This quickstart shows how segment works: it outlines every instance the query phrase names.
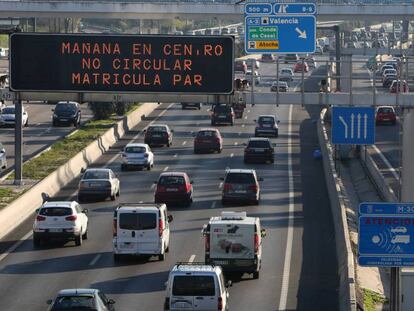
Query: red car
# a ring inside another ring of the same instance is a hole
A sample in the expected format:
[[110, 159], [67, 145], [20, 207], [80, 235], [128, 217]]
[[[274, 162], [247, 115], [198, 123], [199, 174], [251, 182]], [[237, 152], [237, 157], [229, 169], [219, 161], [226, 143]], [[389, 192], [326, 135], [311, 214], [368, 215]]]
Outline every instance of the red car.
[[164, 203], [166, 204], [183, 203], [187, 206], [191, 205], [193, 201], [193, 188], [192, 183], [188, 176], [185, 172], [165, 172], [161, 173], [158, 181], [154, 182], [157, 186], [155, 192], [155, 203]]
[[205, 128], [199, 130], [195, 137], [194, 144], [194, 153], [199, 153], [204, 151], [208, 152], [209, 151], [216, 151], [220, 154], [223, 148], [223, 141], [222, 137], [220, 133], [217, 129], [213, 128]]
[[376, 109], [375, 119], [376, 123], [376, 124], [385, 123], [390, 123], [393, 125], [397, 124], [396, 123], [396, 114], [394, 108], [391, 106], [381, 106]]
[[308, 72], [309, 71], [309, 67], [307, 63], [305, 62], [301, 63], [303, 62], [297, 62], [294, 67], [294, 72], [302, 72], [302, 69], [304, 72]]
[[402, 93], [408, 93], [409, 91], [409, 89], [408, 84], [406, 80], [399, 80], [398, 79], [399, 83], [395, 79], [391, 84], [390, 88], [389, 89], [390, 93], [396, 93], [397, 91], [397, 84], [400, 84], [399, 85], [399, 92]]

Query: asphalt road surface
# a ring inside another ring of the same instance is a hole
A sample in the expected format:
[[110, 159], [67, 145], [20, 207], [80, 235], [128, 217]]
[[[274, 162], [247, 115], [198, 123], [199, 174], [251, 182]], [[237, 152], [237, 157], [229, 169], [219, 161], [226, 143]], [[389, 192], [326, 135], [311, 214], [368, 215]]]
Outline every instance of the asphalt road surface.
[[[3, 310], [45, 310], [45, 301], [62, 288], [89, 287], [101, 289], [116, 301], [116, 310], [162, 310], [165, 293], [164, 284], [173, 265], [178, 261], [187, 261], [192, 257], [196, 262], [204, 259], [204, 245], [201, 229], [211, 216], [219, 215], [223, 210], [247, 211], [248, 215], [260, 217], [263, 226], [268, 231], [263, 246], [262, 268], [260, 278], [255, 281], [249, 278], [235, 279], [230, 291], [230, 310], [338, 310], [338, 270], [336, 257], [334, 231], [323, 171], [322, 162], [312, 158], [312, 151], [318, 147], [315, 122], [303, 107], [258, 105], [246, 109], [242, 119], [237, 119], [235, 125], [218, 127], [224, 136], [224, 149], [221, 154], [193, 155], [193, 134], [198, 128], [210, 125], [208, 106], [203, 106], [202, 110], [181, 110], [179, 105], [163, 104], [97, 161], [96, 167], [111, 167], [121, 178], [121, 197], [115, 202], [108, 201], [85, 204], [89, 211], [89, 239], [80, 247], [75, 247], [73, 241], [64, 245], [57, 244], [34, 249], [30, 233], [33, 217], [0, 242], [0, 251], [3, 255], [7, 249], [23, 238], [23, 242], [7, 256], [0, 256], [0, 294]], [[170, 212], [173, 216], [170, 251], [164, 262], [159, 262], [154, 258], [146, 259], [132, 258], [121, 263], [114, 263], [112, 256], [112, 214], [116, 204], [123, 202], [153, 202], [154, 182], [162, 171], [186, 171], [194, 182], [194, 204], [189, 208], [171, 207]], [[175, 130], [173, 146], [169, 148], [155, 148], [155, 166], [153, 171], [121, 171], [119, 150], [131, 140], [142, 142], [142, 130], [151, 122], [167, 123]], [[254, 168], [261, 178], [262, 200], [258, 206], [244, 206], [222, 207], [221, 202], [220, 178], [227, 168]], [[281, 121], [278, 138], [272, 140], [277, 143], [275, 164], [243, 164], [243, 144], [254, 132], [254, 119], [261, 114], [277, 114]], [[74, 181], [54, 199], [75, 198], [78, 181]], [[308, 80], [309, 85], [317, 85], [316, 81]]]

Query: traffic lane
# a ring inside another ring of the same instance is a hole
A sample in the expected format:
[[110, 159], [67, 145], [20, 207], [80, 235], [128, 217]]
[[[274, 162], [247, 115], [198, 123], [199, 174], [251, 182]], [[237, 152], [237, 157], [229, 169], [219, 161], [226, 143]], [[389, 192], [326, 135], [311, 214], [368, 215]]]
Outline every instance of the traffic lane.
[[[48, 147], [60, 138], [75, 130], [75, 127], [71, 126], [64, 126], [52, 127], [52, 110], [54, 106], [41, 102], [33, 102], [23, 105], [28, 112], [29, 118], [29, 126], [23, 128], [23, 160], [26, 161]], [[3, 175], [14, 169], [15, 133], [14, 127], [5, 127], [0, 129], [0, 142], [5, 146], [8, 164], [8, 168], [0, 174]], [[92, 114], [86, 103], [81, 105], [82, 117], [81, 123], [92, 118]]]
[[[111, 249], [111, 245], [110, 243], [105, 247], [108, 247], [108, 251], [103, 251], [102, 259], [102, 263], [100, 259], [97, 264], [104, 264], [104, 267], [108, 261], [108, 259], [110, 263], [111, 261], [110, 255], [106, 256], [104, 255], [110, 251]], [[134, 281], [135, 279], [131, 279], [131, 272], [134, 273], [136, 272], [136, 267], [130, 271], [126, 271], [126, 276], [130, 281]], [[60, 282], [60, 285], [55, 286], [54, 290], [50, 290], [50, 292], [54, 292], [60, 289], [61, 288], [65, 287], [70, 283], [61, 284]], [[101, 227], [101, 225], [97, 224], [99, 228], [105, 227], [110, 228], [110, 220], [109, 218], [107, 225]], [[167, 269], [164, 271], [169, 271], [169, 270], [174, 263], [175, 261], [174, 259], [170, 264], [169, 266], [165, 267]], [[116, 277], [120, 278], [120, 274], [119, 271], [112, 271]], [[132, 284], [126, 284], [127, 287], [131, 286], [136, 289], [136, 285], [135, 282], [130, 283]], [[160, 297], [155, 297], [157, 302], [159, 302], [160, 298], [163, 299], [163, 292], [162, 292]], [[99, 230], [96, 234], [96, 235], [101, 237], [103, 235]], [[121, 199], [123, 199], [125, 190], [124, 187], [123, 187]], [[206, 217], [202, 215], [198, 218], [206, 219], [210, 218], [208, 216]], [[148, 265], [145, 265], [145, 272], [148, 273]], [[179, 216], [175, 215], [176, 220], [173, 222], [178, 221], [179, 223]], [[109, 236], [108, 240], [110, 241], [110, 229], [105, 233], [109, 234]], [[91, 217], [94, 209], [93, 206], [90, 206], [91, 210]], [[146, 200], [147, 196], [140, 196], [140, 198]], [[100, 203], [97, 207], [97, 209], [102, 209], [102, 207]], [[145, 297], [144, 301], [148, 301], [148, 295], [145, 295]], [[214, 171], [214, 180], [216, 180], [217, 176], [217, 175]], [[228, 163], [222, 163], [222, 160], [217, 162], [226, 165], [228, 165]], [[182, 245], [186, 245], [189, 243], [183, 243], [180, 241], [181, 246]], [[111, 270], [105, 269], [103, 269], [107, 272], [111, 273]], [[158, 270], [152, 273], [158, 273], [155, 275], [160, 275]], [[149, 199], [152, 199], [152, 193], [149, 194]], [[132, 300], [136, 302], [136, 297], [132, 297]], [[132, 200], [136, 202], [136, 194], [134, 194], [135, 199]], [[184, 237], [189, 237], [188, 233], [184, 235]], [[86, 271], [82, 271], [82, 275], [84, 276]], [[83, 247], [87, 246], [88, 244], [89, 243], [85, 243]], [[152, 288], [158, 288], [155, 284]], [[184, 212], [184, 216], [185, 215], [190, 213]], [[200, 251], [202, 248], [202, 244], [198, 246], [201, 247]], [[97, 253], [94, 249], [93, 254]], [[94, 279], [96, 274], [95, 273], [92, 279]], [[157, 262], [156, 264], [157, 268], [159, 265]], [[75, 270], [76, 272], [76, 269], [69, 269], [71, 272], [71, 270]], [[59, 264], [58, 267], [64, 266]], [[188, 228], [184, 228], [184, 230], [188, 230]], [[172, 253], [174, 248], [175, 247], [172, 247]], [[125, 297], [122, 297], [123, 302]], [[175, 239], [172, 239], [172, 244], [174, 240]], [[147, 310], [151, 310], [152, 306], [152, 304], [150, 309]], [[229, 158], [228, 154], [226, 158]], [[220, 168], [224, 170], [224, 167]], [[133, 191], [136, 191], [135, 187]], [[91, 231], [93, 237], [93, 231]], [[180, 251], [180, 254], [184, 253]], [[98, 274], [102, 276], [102, 273]], [[77, 284], [79, 284], [79, 281], [77, 281]], [[159, 267], [159, 268], [163, 268], [164, 267]], [[139, 185], [139, 181], [137, 181], [138, 183]], [[135, 183], [132, 184], [136, 184], [136, 181]], [[88, 284], [84, 285], [87, 286]], [[200, 237], [197, 238], [200, 239]], [[193, 246], [192, 249], [194, 249]], [[89, 256], [88, 259], [90, 259]], [[147, 285], [146, 282], [145, 285]], [[193, 214], [192, 212], [191, 215]], [[145, 284], [140, 284], [143, 285]]]

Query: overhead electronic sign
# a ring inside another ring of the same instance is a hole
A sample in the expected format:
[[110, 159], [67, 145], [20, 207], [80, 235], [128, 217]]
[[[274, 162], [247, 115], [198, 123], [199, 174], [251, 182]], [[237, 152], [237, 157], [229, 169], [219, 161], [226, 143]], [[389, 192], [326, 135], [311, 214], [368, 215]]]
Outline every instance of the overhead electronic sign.
[[14, 91], [89, 92], [158, 93], [184, 93], [227, 94], [232, 93], [234, 76], [234, 38], [229, 36], [206, 36], [200, 37], [190, 36], [136, 35], [43, 34], [17, 33], [10, 36], [10, 88]]

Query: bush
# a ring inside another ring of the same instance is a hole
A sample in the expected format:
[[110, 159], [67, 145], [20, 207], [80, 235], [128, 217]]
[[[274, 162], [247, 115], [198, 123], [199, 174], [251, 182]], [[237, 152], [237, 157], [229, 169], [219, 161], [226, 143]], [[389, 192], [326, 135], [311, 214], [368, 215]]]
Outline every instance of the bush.
[[114, 103], [108, 102], [91, 102], [89, 103], [88, 104], [89, 108], [91, 109], [94, 115], [94, 118], [98, 120], [105, 119], [109, 118], [115, 111], [115, 107]]

